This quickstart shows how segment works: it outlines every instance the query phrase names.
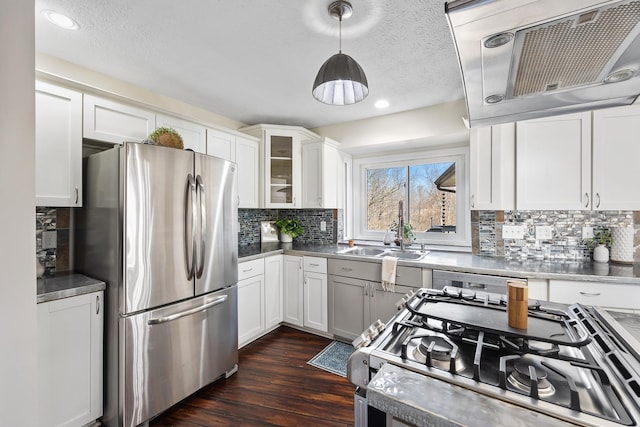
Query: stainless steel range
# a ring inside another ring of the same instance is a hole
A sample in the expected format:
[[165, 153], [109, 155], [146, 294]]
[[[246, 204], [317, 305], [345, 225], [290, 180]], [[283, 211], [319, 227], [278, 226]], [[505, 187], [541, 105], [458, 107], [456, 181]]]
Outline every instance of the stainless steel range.
[[[601, 309], [578, 305], [566, 305], [530, 300], [528, 326], [525, 331], [508, 327], [505, 296], [448, 287], [442, 290], [424, 289], [404, 299], [402, 309], [385, 325], [377, 322], [353, 342], [357, 349], [349, 359], [348, 378], [356, 387], [356, 425], [380, 425], [365, 418], [376, 417], [376, 410], [366, 411], [367, 388], [384, 365], [389, 364], [429, 377], [431, 384], [423, 393], [437, 399], [439, 386], [458, 389], [462, 396], [477, 393], [498, 401], [488, 400], [496, 405], [513, 406], [556, 420], [582, 426], [606, 426], [637, 425], [640, 421], [640, 356], [637, 342], [622, 331], [614, 319]], [[458, 411], [471, 410], [462, 402]]]

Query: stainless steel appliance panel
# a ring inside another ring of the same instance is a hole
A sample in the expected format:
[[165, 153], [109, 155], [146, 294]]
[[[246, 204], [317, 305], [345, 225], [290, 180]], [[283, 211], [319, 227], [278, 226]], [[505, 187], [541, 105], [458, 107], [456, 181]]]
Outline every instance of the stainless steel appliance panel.
[[133, 313], [188, 298], [194, 296], [194, 288], [187, 264], [193, 256], [191, 249], [193, 245], [192, 228], [193, 200], [195, 193], [194, 181], [187, 178], [193, 173], [193, 152], [144, 144], [125, 144], [124, 175], [125, 259], [124, 296], [124, 306], [121, 310], [123, 314]]
[[511, 278], [499, 276], [494, 276], [478, 274], [456, 272], [437, 270], [433, 270], [433, 289], [443, 289], [448, 286], [479, 291], [501, 294], [507, 294], [507, 283], [510, 281], [527, 282], [526, 279]]
[[124, 318], [120, 322], [123, 333], [122, 343], [124, 350], [122, 361], [121, 382], [125, 394], [122, 403], [122, 426], [135, 426], [158, 414], [226, 373], [237, 364], [237, 287], [233, 286], [226, 289], [165, 307]]
[[238, 232], [236, 178], [236, 165], [226, 160], [210, 156], [195, 154], [195, 184], [197, 188], [196, 206], [197, 212], [195, 264], [195, 295], [201, 295], [237, 283], [237, 265], [238, 249], [237, 236]]

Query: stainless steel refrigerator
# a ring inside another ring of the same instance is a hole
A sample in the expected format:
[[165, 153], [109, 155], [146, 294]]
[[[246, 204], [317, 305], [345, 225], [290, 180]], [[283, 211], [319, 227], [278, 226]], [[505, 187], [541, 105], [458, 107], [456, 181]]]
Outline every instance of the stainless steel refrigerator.
[[84, 163], [84, 207], [75, 213], [75, 269], [107, 282], [105, 316], [105, 411], [102, 422], [108, 426], [133, 426], [143, 423], [217, 378], [230, 375], [237, 369], [237, 219], [235, 163], [185, 150], [128, 142], [120, 146], [89, 156]]

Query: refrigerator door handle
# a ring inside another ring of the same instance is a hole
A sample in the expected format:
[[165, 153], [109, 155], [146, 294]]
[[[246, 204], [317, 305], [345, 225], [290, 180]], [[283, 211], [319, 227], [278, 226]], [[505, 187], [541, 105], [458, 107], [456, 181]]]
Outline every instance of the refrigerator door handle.
[[[202, 178], [199, 174], [196, 178], [197, 193], [200, 207], [199, 215], [200, 217], [200, 252], [196, 259], [196, 278], [200, 278], [203, 274], [205, 261], [205, 250], [207, 231], [205, 190]], [[194, 239], [196, 238], [197, 234], [194, 234]], [[194, 252], [194, 257], [196, 256]]]
[[[196, 193], [196, 187], [194, 177], [190, 174], [188, 174], [187, 181], [187, 188], [185, 200], [185, 246], [187, 279], [191, 281], [194, 277], [194, 271], [195, 269], [194, 262], [196, 246], [195, 238], [197, 222], [195, 201]], [[189, 214], [191, 217], [191, 231], [188, 230], [188, 222]]]
[[149, 325], [153, 325], [165, 323], [184, 317], [197, 313], [204, 311], [216, 305], [218, 305], [226, 301], [229, 295], [222, 295], [209, 302], [197, 307], [177, 313], [162, 317], [149, 319], [147, 323]]

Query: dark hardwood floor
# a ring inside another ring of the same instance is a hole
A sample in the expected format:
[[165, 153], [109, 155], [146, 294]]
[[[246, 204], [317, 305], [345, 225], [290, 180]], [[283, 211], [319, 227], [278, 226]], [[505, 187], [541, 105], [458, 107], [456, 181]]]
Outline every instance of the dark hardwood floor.
[[197, 392], [168, 410], [150, 422], [151, 427], [238, 426], [353, 426], [353, 396], [354, 388], [347, 379], [308, 365], [307, 361], [329, 344], [331, 340], [283, 326], [239, 350], [239, 371], [227, 379], [221, 379]]

